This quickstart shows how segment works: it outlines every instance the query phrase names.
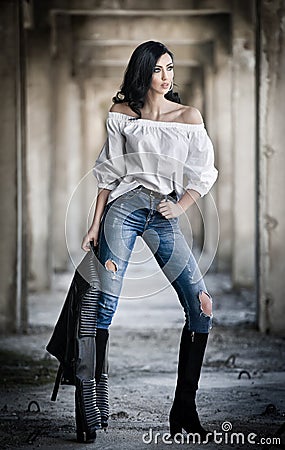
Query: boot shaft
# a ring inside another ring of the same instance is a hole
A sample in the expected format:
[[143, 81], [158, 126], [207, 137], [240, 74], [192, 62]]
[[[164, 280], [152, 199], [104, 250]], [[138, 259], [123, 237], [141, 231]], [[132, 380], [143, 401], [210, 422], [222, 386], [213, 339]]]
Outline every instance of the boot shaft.
[[180, 346], [178, 368], [178, 373], [177, 388], [195, 392], [198, 388], [198, 384], [200, 377], [202, 365], [206, 348], [208, 337], [208, 333], [198, 333], [191, 331], [184, 327], [182, 332]]

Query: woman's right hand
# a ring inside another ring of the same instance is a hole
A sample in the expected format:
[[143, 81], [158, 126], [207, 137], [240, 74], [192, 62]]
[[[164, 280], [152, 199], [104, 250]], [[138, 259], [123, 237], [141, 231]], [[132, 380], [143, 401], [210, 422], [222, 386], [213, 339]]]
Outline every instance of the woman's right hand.
[[94, 242], [94, 246], [97, 246], [98, 243], [99, 227], [94, 227], [94, 226], [90, 228], [87, 234], [83, 237], [81, 248], [86, 252], [90, 251], [90, 241], [92, 241]]

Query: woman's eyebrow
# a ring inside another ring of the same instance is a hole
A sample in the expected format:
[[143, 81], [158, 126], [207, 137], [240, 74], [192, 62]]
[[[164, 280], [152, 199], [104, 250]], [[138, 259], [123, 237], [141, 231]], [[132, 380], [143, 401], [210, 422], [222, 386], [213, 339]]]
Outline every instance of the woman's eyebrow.
[[[169, 63], [165, 66], [167, 67], [171, 65], [173, 65], [172, 61], [171, 63]], [[154, 66], [157, 67], [161, 68], [163, 66], [158, 65]]]

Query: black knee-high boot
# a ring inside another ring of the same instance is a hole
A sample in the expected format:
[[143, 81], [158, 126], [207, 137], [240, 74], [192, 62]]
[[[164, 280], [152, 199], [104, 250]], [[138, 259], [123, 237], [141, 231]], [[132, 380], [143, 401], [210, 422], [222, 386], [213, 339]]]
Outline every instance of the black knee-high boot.
[[108, 424], [109, 405], [108, 398], [108, 374], [106, 369], [103, 377], [103, 368], [107, 366], [108, 355], [107, 354], [108, 330], [102, 329], [97, 329], [95, 340], [93, 336], [78, 339], [79, 355], [77, 366], [76, 386], [75, 397], [75, 403], [77, 438], [78, 442], [91, 443], [96, 439], [96, 432], [98, 428], [106, 428]]
[[183, 428], [188, 433], [198, 433], [202, 438], [206, 437], [207, 432], [200, 423], [199, 417], [196, 408], [195, 398], [201, 371], [202, 364], [208, 337], [208, 333], [198, 333], [190, 331], [184, 326], [181, 338], [179, 356], [178, 371], [178, 375], [174, 401], [171, 409], [169, 418], [170, 422], [170, 433], [173, 438], [177, 433], [181, 433]]

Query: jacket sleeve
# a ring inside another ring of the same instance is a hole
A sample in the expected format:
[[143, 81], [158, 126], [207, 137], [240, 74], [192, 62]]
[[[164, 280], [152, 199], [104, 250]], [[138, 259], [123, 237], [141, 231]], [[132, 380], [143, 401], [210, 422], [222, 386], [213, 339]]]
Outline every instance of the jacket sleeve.
[[110, 190], [113, 190], [119, 183], [126, 173], [125, 160], [125, 139], [122, 133], [119, 120], [108, 118], [106, 122], [107, 132], [107, 139], [95, 163], [93, 170], [93, 172], [98, 182], [98, 187]]
[[187, 157], [184, 168], [184, 175], [186, 178], [186, 190], [192, 189], [200, 193], [201, 197], [207, 194], [217, 179], [218, 172], [214, 165], [214, 152], [212, 143], [207, 133], [207, 132], [203, 125], [198, 131], [191, 132], [189, 139], [189, 148]]

